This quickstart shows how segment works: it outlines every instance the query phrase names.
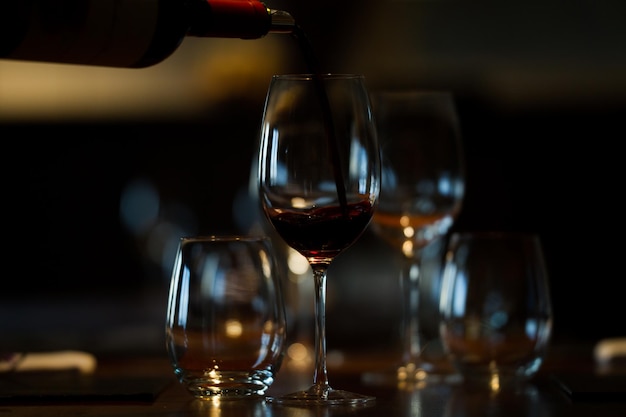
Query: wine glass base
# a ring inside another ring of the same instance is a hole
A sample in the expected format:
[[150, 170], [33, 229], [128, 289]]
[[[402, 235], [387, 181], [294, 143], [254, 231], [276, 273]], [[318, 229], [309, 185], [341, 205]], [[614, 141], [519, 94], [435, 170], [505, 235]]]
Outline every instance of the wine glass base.
[[339, 390], [328, 388], [321, 390], [314, 386], [307, 390], [300, 391], [278, 397], [268, 397], [267, 400], [269, 403], [289, 406], [325, 406], [329, 405], [336, 406], [366, 406], [375, 403], [375, 397], [366, 395], [359, 394], [343, 390]]

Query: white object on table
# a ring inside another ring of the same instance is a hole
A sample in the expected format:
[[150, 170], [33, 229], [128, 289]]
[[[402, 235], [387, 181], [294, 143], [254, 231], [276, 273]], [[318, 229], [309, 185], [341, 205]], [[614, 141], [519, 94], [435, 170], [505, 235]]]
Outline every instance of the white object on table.
[[626, 358], [626, 337], [622, 338], [609, 338], [600, 340], [595, 346], [593, 353], [596, 363], [605, 364], [621, 357]]
[[88, 374], [93, 372], [97, 365], [97, 360], [93, 355], [86, 352], [80, 351], [66, 350], [68, 351], [38, 352], [0, 354], [0, 372], [42, 371], [65, 370], [76, 370], [84, 374]]

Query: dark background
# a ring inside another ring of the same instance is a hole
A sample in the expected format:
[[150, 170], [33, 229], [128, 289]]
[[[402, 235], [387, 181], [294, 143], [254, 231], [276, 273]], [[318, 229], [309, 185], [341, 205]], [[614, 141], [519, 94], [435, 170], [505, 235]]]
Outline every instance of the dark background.
[[[267, 4], [290, 11], [310, 34], [323, 66], [331, 72], [364, 72], [371, 88], [447, 88], [456, 94], [467, 166], [467, 192], [463, 210], [452, 230], [525, 230], [540, 234], [548, 264], [555, 316], [554, 335], [556, 341], [582, 340], [592, 342], [604, 337], [626, 336], [622, 264], [624, 161], [622, 149], [626, 133], [626, 36], [622, 27], [626, 9], [618, 3], [566, 2], [477, 2], [392, 1], [318, 2], [316, 7], [286, 1]], [[68, 114], [51, 120], [34, 111], [15, 119], [4, 116], [0, 122], [0, 136], [4, 145], [2, 172], [4, 241], [2, 284], [0, 291], [0, 350], [66, 348], [111, 352], [130, 350], [160, 352], [169, 270], [177, 238], [183, 235], [249, 232], [259, 226], [258, 208], [247, 192], [267, 81], [262, 88], [207, 104], [186, 117], [143, 114], [127, 118], [105, 115]], [[337, 276], [329, 275], [329, 346], [384, 347], [395, 334], [398, 309], [396, 274], [389, 268], [388, 249], [368, 232], [351, 250], [338, 259]], [[124, 198], [144, 190], [158, 202], [150, 215], [139, 212], [138, 217], [150, 220], [134, 228], [125, 222], [122, 209]], [[303, 70], [301, 62], [286, 39], [283, 49], [291, 54], [281, 71]], [[185, 61], [176, 54], [162, 65], [179, 65], [181, 77], [186, 76]], [[9, 101], [0, 87], [0, 101]]]

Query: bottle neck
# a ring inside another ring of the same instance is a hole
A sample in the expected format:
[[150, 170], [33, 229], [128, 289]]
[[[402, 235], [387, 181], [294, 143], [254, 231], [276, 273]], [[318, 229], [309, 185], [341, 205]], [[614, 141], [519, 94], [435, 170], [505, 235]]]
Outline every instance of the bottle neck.
[[266, 7], [264, 3], [257, 0], [198, 0], [190, 2], [188, 11], [191, 24], [188, 32], [190, 36], [209, 37], [255, 39], [262, 37], [271, 32], [278, 33], [291, 33], [295, 24], [294, 20], [287, 12], [272, 10]]
[[294, 31], [295, 25], [295, 21], [293, 17], [287, 12], [279, 10], [270, 9], [269, 13], [271, 17], [271, 22], [269, 32], [272, 33], [281, 33], [290, 34]]

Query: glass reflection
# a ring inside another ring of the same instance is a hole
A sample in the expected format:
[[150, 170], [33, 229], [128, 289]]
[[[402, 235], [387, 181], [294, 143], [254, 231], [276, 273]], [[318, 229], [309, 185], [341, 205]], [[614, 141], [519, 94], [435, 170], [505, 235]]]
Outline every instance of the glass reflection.
[[545, 402], [541, 400], [541, 395], [538, 389], [532, 384], [524, 384], [511, 389], [496, 390], [482, 389], [461, 385], [455, 386], [452, 390], [443, 415], [445, 417], [483, 417], [500, 416], [505, 414], [509, 417], [539, 417], [552, 415]]

